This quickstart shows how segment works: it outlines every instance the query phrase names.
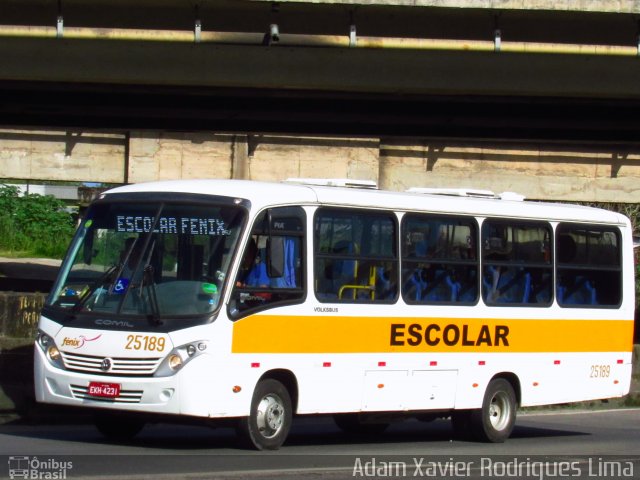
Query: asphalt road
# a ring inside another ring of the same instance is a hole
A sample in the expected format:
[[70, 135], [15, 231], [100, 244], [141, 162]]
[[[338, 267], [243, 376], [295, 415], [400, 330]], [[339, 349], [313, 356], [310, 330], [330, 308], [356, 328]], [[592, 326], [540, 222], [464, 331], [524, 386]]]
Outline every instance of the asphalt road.
[[282, 449], [272, 452], [244, 451], [236, 446], [233, 430], [163, 424], [148, 425], [135, 440], [126, 445], [106, 442], [91, 425], [0, 425], [0, 476], [7, 479], [10, 473], [25, 473], [28, 478], [150, 478], [231, 478], [264, 479], [301, 478], [324, 479], [363, 478], [557, 478], [640, 478], [640, 409], [610, 411], [520, 414], [512, 436], [505, 444], [486, 444], [453, 440], [449, 421], [442, 420], [426, 423], [411, 421], [392, 425], [384, 434], [373, 436], [351, 436], [341, 433], [328, 418], [304, 418], [296, 421], [288, 441]]

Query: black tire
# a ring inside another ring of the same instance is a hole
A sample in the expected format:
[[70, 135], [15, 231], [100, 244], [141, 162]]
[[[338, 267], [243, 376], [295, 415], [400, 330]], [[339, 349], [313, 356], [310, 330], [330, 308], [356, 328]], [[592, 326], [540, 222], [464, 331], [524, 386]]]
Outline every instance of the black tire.
[[125, 415], [112, 412], [105, 412], [94, 414], [94, 424], [98, 431], [106, 438], [113, 441], [122, 442], [131, 440], [144, 428], [145, 424], [143, 420], [130, 415]]
[[381, 423], [369, 423], [365, 422], [362, 415], [357, 413], [349, 413], [345, 414], [335, 414], [333, 417], [335, 423], [344, 432], [352, 434], [379, 434], [384, 432], [389, 427], [389, 423], [379, 422]]
[[258, 450], [276, 450], [284, 443], [290, 431], [293, 415], [291, 398], [289, 393], [281, 382], [271, 379], [261, 380], [257, 385], [252, 398], [250, 413], [248, 417], [241, 418], [238, 423], [237, 432], [243, 445], [249, 448], [254, 448]]
[[511, 384], [505, 379], [499, 378], [491, 381], [488, 386], [484, 396], [482, 408], [478, 410], [472, 410], [470, 417], [470, 424], [472, 433], [475, 438], [480, 441], [495, 443], [502, 443], [510, 436], [514, 427], [515, 423], [517, 404], [515, 392]]

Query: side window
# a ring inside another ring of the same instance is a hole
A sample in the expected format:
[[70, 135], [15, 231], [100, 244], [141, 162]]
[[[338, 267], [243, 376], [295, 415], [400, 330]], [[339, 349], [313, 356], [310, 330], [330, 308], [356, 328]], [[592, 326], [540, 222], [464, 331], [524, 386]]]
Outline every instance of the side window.
[[396, 300], [398, 293], [397, 224], [395, 215], [387, 212], [358, 211], [342, 209], [321, 208], [317, 211], [314, 225], [315, 247], [315, 290], [317, 298], [323, 302], [392, 302]]
[[235, 280], [230, 309], [231, 317], [237, 317], [243, 314], [282, 304], [297, 303], [304, 300], [304, 249], [305, 211], [299, 207], [281, 207], [270, 209], [262, 213], [256, 218], [249, 239], [242, 255], [242, 263]]
[[476, 302], [478, 297], [478, 283], [477, 225], [474, 219], [445, 217], [426, 215], [408, 214], [403, 218], [402, 229], [402, 296], [407, 303], [420, 304], [459, 303], [472, 304]]
[[618, 306], [622, 300], [621, 295], [622, 289], [620, 243], [620, 235], [618, 230], [613, 228], [563, 223], [558, 225], [556, 232], [557, 278], [556, 292], [558, 304], [564, 307], [587, 306]]
[[482, 287], [484, 302], [489, 305], [514, 305], [547, 306], [551, 304], [552, 298], [553, 271], [551, 253], [551, 225], [540, 222], [510, 222], [487, 219], [482, 226], [482, 254], [483, 264]]

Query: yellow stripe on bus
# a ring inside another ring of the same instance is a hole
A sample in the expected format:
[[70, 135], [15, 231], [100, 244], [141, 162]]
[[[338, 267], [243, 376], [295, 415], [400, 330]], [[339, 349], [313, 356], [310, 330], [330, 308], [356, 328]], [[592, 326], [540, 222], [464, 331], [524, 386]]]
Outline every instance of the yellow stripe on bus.
[[531, 353], [536, 352], [627, 352], [632, 350], [633, 330], [633, 320], [545, 320], [454, 318], [358, 317], [330, 316], [286, 316], [254, 315], [235, 322], [233, 329], [232, 353], [364, 353], [387, 352], [487, 352]]

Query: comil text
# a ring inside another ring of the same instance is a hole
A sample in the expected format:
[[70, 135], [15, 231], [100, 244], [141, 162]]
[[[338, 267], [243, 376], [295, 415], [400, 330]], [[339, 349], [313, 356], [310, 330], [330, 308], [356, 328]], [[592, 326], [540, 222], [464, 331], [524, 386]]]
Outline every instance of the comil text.
[[450, 324], [443, 326], [434, 323], [425, 325], [415, 324], [391, 324], [390, 341], [390, 346], [418, 346], [424, 344], [431, 346], [442, 344], [452, 347], [457, 346], [478, 346], [509, 347], [509, 327], [505, 325], [496, 325], [492, 327], [488, 325], [477, 326]]

